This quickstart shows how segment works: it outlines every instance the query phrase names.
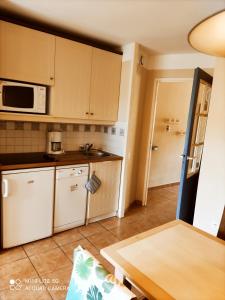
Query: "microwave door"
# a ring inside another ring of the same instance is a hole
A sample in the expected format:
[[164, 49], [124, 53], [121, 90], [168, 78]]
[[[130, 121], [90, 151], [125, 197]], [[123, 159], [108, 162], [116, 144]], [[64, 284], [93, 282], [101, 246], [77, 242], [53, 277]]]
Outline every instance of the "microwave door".
[[33, 87], [12, 85], [3, 85], [2, 88], [2, 109], [7, 111], [24, 112], [34, 112], [34, 101], [35, 97], [34, 92], [35, 92]]
[[33, 85], [24, 83], [5, 81], [0, 81], [0, 110], [4, 111], [13, 112], [29, 113], [42, 114], [46, 114], [46, 87], [42, 86]]

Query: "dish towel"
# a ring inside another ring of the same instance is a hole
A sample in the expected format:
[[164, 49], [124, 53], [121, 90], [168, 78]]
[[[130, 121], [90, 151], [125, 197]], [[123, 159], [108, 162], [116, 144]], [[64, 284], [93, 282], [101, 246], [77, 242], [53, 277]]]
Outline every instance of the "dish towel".
[[85, 186], [88, 191], [93, 194], [97, 192], [97, 191], [101, 185], [101, 181], [95, 174], [94, 172], [91, 177], [87, 182]]

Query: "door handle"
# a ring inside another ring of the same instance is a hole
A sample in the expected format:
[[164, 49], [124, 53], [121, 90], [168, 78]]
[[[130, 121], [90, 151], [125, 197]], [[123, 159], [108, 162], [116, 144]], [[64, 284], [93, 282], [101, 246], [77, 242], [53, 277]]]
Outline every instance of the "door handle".
[[184, 154], [183, 154], [179, 156], [181, 157], [179, 158], [185, 158], [185, 156], [187, 160], [193, 160], [197, 158], [195, 157], [187, 156]]
[[187, 160], [194, 160], [196, 157], [187, 156]]
[[159, 148], [159, 146], [155, 145], [152, 146], [152, 151], [157, 151]]
[[78, 186], [78, 184], [77, 184], [70, 186], [70, 191], [72, 192], [76, 190], [77, 190]]
[[4, 186], [4, 191], [2, 195], [4, 198], [8, 197], [9, 193], [9, 187], [8, 180], [7, 179], [3, 179], [2, 181]]

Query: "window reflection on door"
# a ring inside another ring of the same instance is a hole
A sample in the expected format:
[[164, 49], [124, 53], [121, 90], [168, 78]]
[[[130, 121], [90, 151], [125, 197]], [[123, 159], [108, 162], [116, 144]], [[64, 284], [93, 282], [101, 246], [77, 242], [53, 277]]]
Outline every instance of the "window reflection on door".
[[207, 83], [201, 80], [198, 94], [198, 98], [195, 117], [194, 121], [192, 138], [189, 156], [190, 157], [188, 165], [188, 169], [187, 176], [188, 177], [198, 172], [200, 167], [203, 148], [204, 146], [204, 141], [207, 122], [209, 105], [211, 94], [211, 86]]

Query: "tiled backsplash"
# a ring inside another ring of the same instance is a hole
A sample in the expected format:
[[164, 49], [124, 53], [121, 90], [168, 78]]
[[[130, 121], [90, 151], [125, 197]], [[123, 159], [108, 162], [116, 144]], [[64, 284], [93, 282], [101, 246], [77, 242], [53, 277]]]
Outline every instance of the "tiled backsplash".
[[65, 151], [78, 150], [80, 145], [87, 143], [93, 143], [95, 148], [101, 148], [107, 151], [110, 151], [117, 154], [123, 154], [123, 150], [125, 131], [125, 125], [121, 123], [116, 124], [116, 126], [89, 125], [69, 124], [37, 123], [24, 122], [0, 121], [0, 153], [41, 152], [46, 152], [47, 131], [58, 130], [62, 131], [63, 147]]

